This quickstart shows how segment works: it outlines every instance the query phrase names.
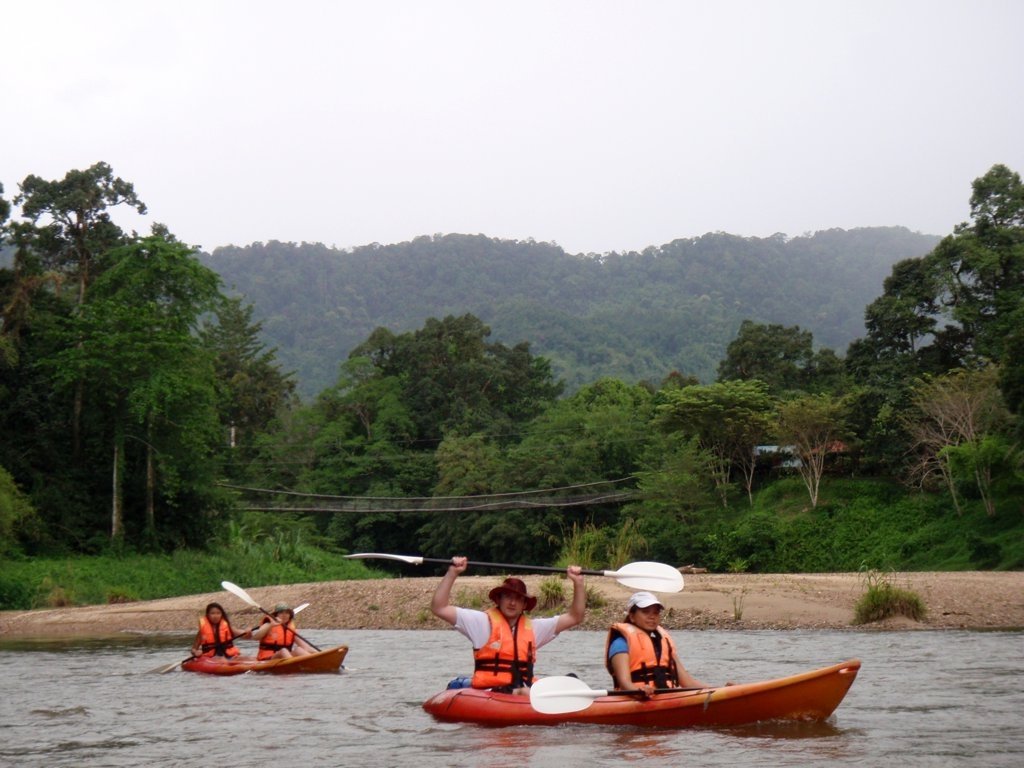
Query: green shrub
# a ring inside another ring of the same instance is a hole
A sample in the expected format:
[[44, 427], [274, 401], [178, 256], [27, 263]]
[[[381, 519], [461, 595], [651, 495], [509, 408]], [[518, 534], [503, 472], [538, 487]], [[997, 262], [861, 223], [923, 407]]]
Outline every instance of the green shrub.
[[636, 519], [628, 516], [610, 539], [607, 546], [607, 562], [611, 569], [617, 569], [636, 558], [639, 554], [647, 551], [647, 542]]
[[27, 496], [21, 492], [11, 476], [4, 468], [0, 466], [0, 557], [7, 555], [16, 555], [22, 551], [21, 544], [23, 540], [37, 540], [41, 535], [41, 523], [35, 510], [30, 503]]
[[107, 589], [106, 594], [106, 602], [109, 604], [116, 604], [134, 602], [138, 600], [137, 593], [133, 590], [121, 587], [112, 587]]
[[542, 611], [549, 612], [559, 608], [564, 605], [566, 599], [564, 585], [561, 577], [556, 575], [543, 580], [540, 585], [540, 593], [538, 597], [538, 609]]
[[575, 564], [587, 569], [596, 568], [606, 546], [603, 534], [592, 524], [587, 524], [581, 527], [574, 522], [570, 531], [563, 531], [562, 540], [562, 546], [558, 561], [566, 565]]
[[607, 601], [603, 594], [591, 586], [587, 586], [585, 590], [586, 596], [586, 605], [588, 609], [599, 609], [604, 607], [607, 605]]
[[483, 609], [486, 602], [485, 593], [477, 589], [462, 588], [457, 591], [452, 602], [461, 607], [479, 610]]
[[926, 611], [923, 601], [916, 593], [895, 586], [889, 578], [870, 571], [866, 577], [867, 590], [855, 606], [855, 624], [865, 624], [883, 620], [895, 616], [903, 616], [919, 621], [924, 618]]

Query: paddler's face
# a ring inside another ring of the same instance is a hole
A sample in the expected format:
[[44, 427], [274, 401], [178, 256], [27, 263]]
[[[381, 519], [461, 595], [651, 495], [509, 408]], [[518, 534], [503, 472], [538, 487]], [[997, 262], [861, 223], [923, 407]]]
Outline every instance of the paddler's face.
[[512, 592], [504, 591], [499, 594], [497, 605], [499, 610], [506, 618], [511, 620], [519, 617], [524, 611], [526, 602], [524, 597]]
[[207, 611], [207, 616], [208, 620], [212, 623], [219, 623], [223, 619], [223, 615], [222, 611], [218, 608], [212, 608]]
[[660, 623], [660, 618], [662, 611], [662, 606], [658, 605], [652, 605], [645, 608], [634, 608], [632, 614], [632, 623], [646, 631], [651, 631], [657, 628]]

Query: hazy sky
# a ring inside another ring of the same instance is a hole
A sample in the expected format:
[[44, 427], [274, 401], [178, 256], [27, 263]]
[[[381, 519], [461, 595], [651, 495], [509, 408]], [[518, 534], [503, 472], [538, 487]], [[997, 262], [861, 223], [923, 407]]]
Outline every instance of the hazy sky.
[[1024, 174], [1024, 3], [1019, 0], [663, 1], [632, 2], [525, 0], [298, 2], [158, 0], [10, 0], [2, 6], [0, 176], [8, 200], [28, 173], [54, 179], [103, 159], [134, 186], [155, 220], [203, 249], [268, 240], [317, 241], [342, 247], [453, 232], [558, 242], [571, 253], [634, 249], [719, 230], [745, 236], [794, 235], [835, 227], [902, 225], [924, 233], [945, 234], [969, 215], [970, 182], [998, 162]]

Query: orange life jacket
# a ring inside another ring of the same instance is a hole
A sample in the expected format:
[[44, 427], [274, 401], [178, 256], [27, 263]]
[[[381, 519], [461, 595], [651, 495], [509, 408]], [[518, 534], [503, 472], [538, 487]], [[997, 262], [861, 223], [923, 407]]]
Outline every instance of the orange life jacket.
[[672, 639], [665, 629], [659, 626], [657, 630], [661, 637], [661, 648], [660, 657], [656, 654], [653, 640], [648, 633], [630, 622], [612, 624], [607, 637], [605, 651], [605, 664], [615, 680], [608, 651], [612, 642], [616, 636], [622, 636], [628, 644], [631, 681], [652, 684], [660, 688], [677, 686], [676, 648]]
[[257, 655], [257, 659], [263, 660], [272, 658], [277, 650], [284, 648], [291, 650], [295, 639], [295, 626], [293, 622], [289, 622], [288, 626], [280, 625], [274, 625], [269, 631], [260, 641]]
[[233, 645], [233, 632], [227, 619], [220, 621], [216, 628], [216, 633], [214, 627], [204, 615], [199, 621], [199, 627], [202, 653], [202, 657], [224, 656], [230, 658], [238, 655], [241, 651]]
[[486, 612], [490, 620], [491, 634], [486, 644], [474, 651], [475, 671], [471, 682], [472, 688], [485, 688], [516, 687], [532, 684], [534, 676], [533, 672], [536, 655], [534, 635], [530, 618], [524, 614], [519, 617], [515, 631], [502, 613], [495, 606]]

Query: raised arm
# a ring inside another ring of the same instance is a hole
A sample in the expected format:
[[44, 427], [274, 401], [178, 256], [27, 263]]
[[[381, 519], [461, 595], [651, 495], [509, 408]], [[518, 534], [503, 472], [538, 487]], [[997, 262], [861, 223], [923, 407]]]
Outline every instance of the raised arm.
[[436, 589], [431, 602], [431, 609], [435, 616], [454, 626], [457, 620], [455, 607], [450, 604], [450, 594], [457, 577], [467, 569], [467, 557], [456, 556], [452, 558], [452, 563]]
[[556, 627], [556, 634], [580, 624], [584, 619], [586, 607], [586, 593], [583, 574], [580, 567], [573, 565], [568, 568], [566, 572], [568, 577], [573, 583], [573, 600], [567, 613], [559, 615]]
[[269, 632], [273, 626], [280, 624], [281, 623], [274, 618], [269, 618], [264, 620], [258, 628], [251, 629], [251, 639], [257, 641], [262, 640]]

